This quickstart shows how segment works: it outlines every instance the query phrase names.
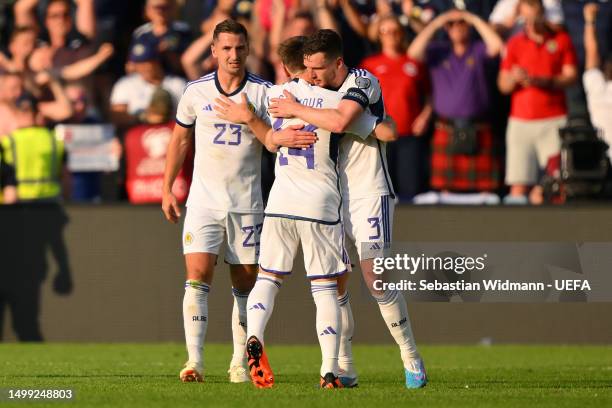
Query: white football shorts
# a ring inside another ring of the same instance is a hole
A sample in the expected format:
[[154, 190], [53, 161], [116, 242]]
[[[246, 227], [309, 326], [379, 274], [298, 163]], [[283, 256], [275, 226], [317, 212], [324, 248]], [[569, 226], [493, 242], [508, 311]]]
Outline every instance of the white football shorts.
[[382, 256], [382, 251], [390, 246], [392, 241], [392, 236], [393, 218], [395, 201], [388, 195], [378, 197], [358, 199], [343, 202], [343, 222], [345, 231], [348, 239], [354, 243], [358, 252], [360, 260], [371, 259], [377, 257]]
[[279, 275], [290, 275], [293, 268], [293, 262], [297, 254], [298, 246], [301, 242], [304, 258], [304, 263], [308, 278], [312, 279], [336, 277], [348, 272], [343, 257], [343, 231], [341, 223], [330, 225], [309, 221], [278, 217], [265, 217], [261, 240], [261, 253], [259, 261], [261, 270]]
[[218, 255], [223, 244], [225, 243], [225, 261], [230, 264], [258, 264], [260, 245], [260, 238], [263, 225], [263, 213], [237, 213], [190, 206], [187, 210], [183, 230], [183, 253], [210, 253]]

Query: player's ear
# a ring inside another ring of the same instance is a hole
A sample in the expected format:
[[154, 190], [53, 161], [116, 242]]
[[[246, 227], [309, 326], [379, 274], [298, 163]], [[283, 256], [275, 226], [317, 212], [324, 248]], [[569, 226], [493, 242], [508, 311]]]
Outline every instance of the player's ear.
[[211, 47], [211, 53], [214, 58], [217, 58], [215, 45], [214, 40], [213, 42], [210, 47]]
[[281, 64], [283, 68], [283, 70], [287, 78], [291, 78], [292, 77], [291, 74], [284, 63], [281, 63]]
[[336, 60], [336, 67], [339, 68], [343, 66], [344, 64], [343, 57], [338, 57]]

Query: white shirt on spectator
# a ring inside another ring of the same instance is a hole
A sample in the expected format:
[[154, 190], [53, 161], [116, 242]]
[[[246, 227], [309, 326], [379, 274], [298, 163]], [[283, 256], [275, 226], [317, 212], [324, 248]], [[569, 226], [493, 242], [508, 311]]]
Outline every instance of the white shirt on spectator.
[[[592, 124], [601, 131], [603, 139], [612, 147], [612, 80], [607, 82], [601, 70], [597, 68], [592, 68], [584, 72], [583, 77], [583, 83], [587, 99], [588, 107]], [[608, 149], [608, 155], [612, 158], [612, 149]]]
[[[139, 74], [134, 73], [121, 78], [113, 87], [110, 100], [112, 105], [127, 105], [127, 109], [128, 113], [133, 115], [142, 112], [148, 107], [155, 90], [158, 86], [145, 81]], [[166, 76], [161, 83], [161, 87], [169, 92], [173, 98], [174, 106], [177, 106], [186, 83], [184, 79], [174, 76]]]
[[[492, 24], [505, 24], [514, 14], [520, 0], [499, 0], [496, 4], [492, 12], [489, 17], [489, 22]], [[564, 22], [564, 17], [560, 0], [543, 0], [546, 20], [553, 24], [560, 25]]]

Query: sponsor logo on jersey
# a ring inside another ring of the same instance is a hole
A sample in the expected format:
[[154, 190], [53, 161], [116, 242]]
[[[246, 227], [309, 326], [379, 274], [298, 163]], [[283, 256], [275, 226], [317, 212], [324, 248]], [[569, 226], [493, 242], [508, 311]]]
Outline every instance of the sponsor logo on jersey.
[[549, 52], [549, 53], [553, 54], [554, 53], [558, 50], [558, 43], [554, 40], [550, 40], [546, 43], [546, 47]]
[[356, 77], [355, 82], [358, 88], [362, 89], [366, 89], [370, 87], [371, 86], [371, 82], [369, 78], [363, 77]]
[[210, 104], [203, 106], [202, 110], [205, 111], [211, 111], [211, 113], [213, 109], [211, 104]]
[[415, 64], [411, 62], [407, 62], [402, 67], [405, 74], [412, 77], [416, 76], [418, 72], [417, 68]]

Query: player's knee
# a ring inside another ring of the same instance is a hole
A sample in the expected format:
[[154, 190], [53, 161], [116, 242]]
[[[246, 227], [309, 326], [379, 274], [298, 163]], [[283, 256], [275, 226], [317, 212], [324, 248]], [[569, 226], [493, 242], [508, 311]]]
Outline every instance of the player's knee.
[[257, 277], [258, 265], [231, 265], [230, 268], [231, 279], [233, 288], [241, 292], [248, 292], [254, 287]]

